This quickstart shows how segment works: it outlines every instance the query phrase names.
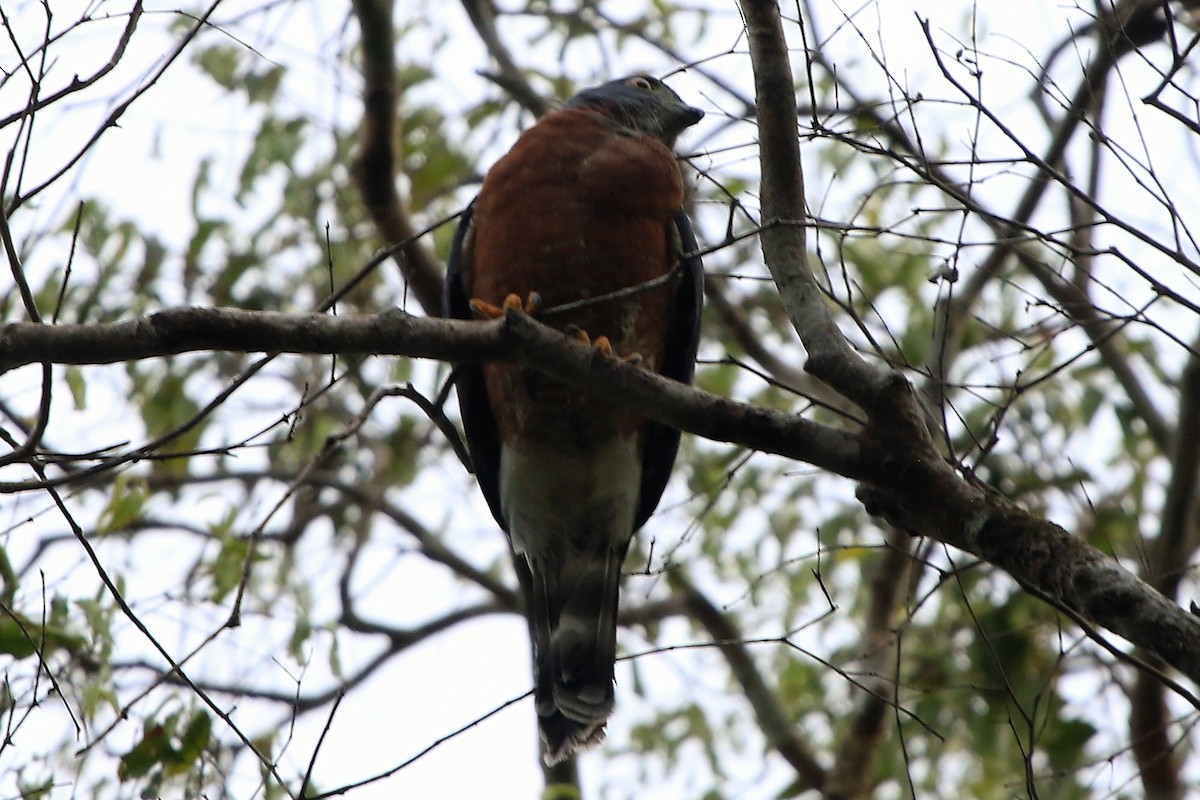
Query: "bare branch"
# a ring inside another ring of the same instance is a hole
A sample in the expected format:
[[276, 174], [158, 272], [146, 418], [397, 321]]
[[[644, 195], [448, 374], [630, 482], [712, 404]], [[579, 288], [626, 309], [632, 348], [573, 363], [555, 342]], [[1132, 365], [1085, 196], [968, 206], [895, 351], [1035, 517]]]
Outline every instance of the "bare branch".
[[786, 311], [810, 355], [805, 369], [830, 384], [847, 398], [867, 408], [887, 380], [887, 369], [870, 367], [852, 348], [834, 321], [807, 258], [803, 175], [800, 164], [796, 93], [778, 6], [767, 0], [743, 0], [742, 11], [747, 27], [751, 59], [754, 70], [762, 181], [762, 210], [764, 229], [760, 235], [764, 259], [779, 290]]
[[[868, 365], [850, 347], [832, 321], [811, 272], [805, 266], [802, 193], [795, 100], [787, 48], [777, 6], [766, 0], [743, 0], [742, 9], [747, 24], [759, 112], [764, 218], [796, 220], [798, 224], [769, 227], [762, 232], [763, 255], [781, 292], [786, 309], [811, 356], [806, 368], [868, 411], [869, 421], [860, 438], [864, 465], [871, 465], [874, 474], [861, 481], [858, 495], [870, 513], [881, 515], [903, 530], [920, 533], [979, 556], [1013, 575], [1017, 580], [1133, 642], [1143, 644], [1194, 680], [1200, 680], [1200, 622], [1098, 551], [1047, 520], [1033, 516], [987, 488], [959, 476], [942, 457], [931, 438], [913, 388], [902, 375]], [[1038, 165], [1052, 174], [1054, 170], [1042, 161]]]
[[172, 49], [160, 60], [158, 69], [133, 92], [110, 112], [100, 126], [76, 153], [57, 171], [40, 184], [29, 190], [19, 194], [14, 188], [12, 198], [4, 212], [10, 214], [64, 176], [85, 156], [90, 153], [104, 134], [109, 130], [117, 127], [120, 119], [129, 108], [143, 95], [153, 87], [206, 25], [209, 18], [221, 1], [215, 0], [196, 18], [194, 24], [188, 29]]
[[884, 734], [884, 723], [888, 709], [895, 705], [899, 676], [892, 674], [898, 645], [894, 618], [899, 601], [907, 586], [912, 563], [912, 539], [894, 529], [889, 531], [888, 544], [874, 566], [870, 582], [870, 598], [859, 648], [862, 655], [864, 690], [856, 700], [857, 707], [838, 746], [834, 763], [830, 770], [825, 793], [831, 799], [868, 797], [872, 779], [871, 763]]
[[[143, 12], [143, 0], [137, 0], [129, 11], [126, 26], [119, 37], [109, 60], [98, 68], [94, 73], [83, 79], [76, 75], [67, 86], [38, 98], [26, 107], [5, 117], [0, 117], [0, 129], [22, 118], [30, 115], [94, 84], [113, 70], [121, 60], [131, 40]], [[42, 46], [43, 48], [50, 43], [49, 38]]]
[[796, 770], [802, 790], [823, 788], [827, 774], [804, 742], [798, 737], [787, 712], [781, 705], [779, 697], [767, 684], [748, 651], [741, 632], [733, 621], [723, 614], [678, 570], [672, 570], [667, 574], [672, 587], [681, 593], [689, 615], [708, 632], [717, 648], [726, 659], [735, 678], [741, 686], [753, 710], [760, 727], [769, 744]]
[[[40, 396], [38, 414], [35, 422], [28, 432], [24, 443], [14, 448], [12, 452], [0, 458], [0, 466], [29, 457], [39, 445], [49, 423], [51, 400], [52, 370], [49, 363], [43, 363], [42, 368]], [[0, 241], [27, 314], [34, 324], [40, 323], [41, 318], [24, 273], [24, 270], [12, 238], [7, 216], [0, 209]], [[0, 195], [3, 195], [3, 184], [7, 183], [12, 154], [10, 151], [5, 170], [5, 180], [0, 183]]]
[[[986, 259], [973, 270], [972, 277], [958, 290], [947, 314], [950, 324], [944, 348], [936, 355], [935, 374], [944, 374], [957, 355], [966, 328], [954, 321], [964, 319], [1006, 260], [1015, 256], [1092, 340], [1102, 360], [1113, 373], [1158, 444], [1166, 449], [1171, 439], [1170, 426], [1146, 390], [1142, 377], [1134, 370], [1123, 340], [1113, 336], [1114, 329], [1080, 288], [1066, 280], [1043, 261], [1044, 253], [1031, 246], [1031, 240], [1048, 241], [1046, 234], [1030, 226], [1030, 219], [1044, 195], [1048, 173], [1043, 170], [1017, 201], [1015, 210], [1006, 216], [986, 206], [964, 185], [955, 180], [939, 163], [928, 158], [894, 117], [883, 116], [875, 105], [861, 98], [844, 73], [835, 69], [817, 49], [810, 55], [812, 62], [821, 65], [854, 102], [855, 114], [869, 118], [873, 126], [900, 150], [886, 153], [923, 180], [943, 191], [993, 230], [997, 239]], [[1053, 132], [1044, 153], [1033, 160], [1046, 164], [1060, 164], [1064, 151], [1081, 124], [1097, 90], [1095, 82], [1103, 79], [1112, 64], [1110, 57], [1093, 65]], [[1153, 278], [1148, 278], [1155, 290], [1188, 309], [1193, 304]], [[1097, 253], [1073, 251], [1069, 242], [1061, 244], [1080, 258], [1089, 258]], [[1118, 251], [1109, 253], [1136, 269], [1136, 265]], [[1072, 198], [1084, 210], [1090, 207], [1074, 194]]]
[[[641, 411], [708, 438], [738, 442], [762, 451], [779, 453], [853, 477], [861, 475], [854, 439], [848, 434], [791, 415], [727, 400], [602, 356], [582, 343], [574, 346], [559, 333], [513, 311], [506, 319], [487, 323], [418, 318], [395, 309], [371, 316], [355, 317], [214, 309], [180, 308], [121, 323], [50, 326], [16, 322], [0, 328], [0, 368], [37, 361], [94, 364], [212, 349], [247, 351], [400, 355], [466, 362], [509, 360], [535, 369], [552, 370], [559, 378], [587, 386], [618, 386], [613, 396], [628, 392]], [[42, 482], [0, 484], [0, 491], [16, 491], [45, 487]], [[85, 470], [52, 481], [51, 485], [80, 479], [91, 472]], [[610, 391], [597, 391], [607, 398]]]
[[515, 62], [509, 49], [500, 37], [495, 24], [496, 11], [491, 0], [462, 0], [462, 4], [473, 26], [497, 65], [498, 72], [486, 72], [481, 74], [502, 88], [525, 109], [536, 117], [542, 116], [550, 107], [549, 103], [533, 88]]

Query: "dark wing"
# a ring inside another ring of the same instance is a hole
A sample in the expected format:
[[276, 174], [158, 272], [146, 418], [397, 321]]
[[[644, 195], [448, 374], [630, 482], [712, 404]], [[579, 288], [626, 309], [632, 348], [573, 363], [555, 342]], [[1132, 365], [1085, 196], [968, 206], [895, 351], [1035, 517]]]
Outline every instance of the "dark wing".
[[[690, 384], [693, 377], [700, 336], [701, 313], [703, 301], [703, 266], [699, 255], [683, 260], [672, 301], [662, 374], [677, 381]], [[670, 476], [680, 439], [680, 432], [674, 428], [651, 420], [647, 424], [640, 491], [634, 529], [640, 529], [655, 510]], [[681, 210], [675, 213], [673, 223], [679, 236], [681, 253], [693, 253], [699, 250], [691, 224], [685, 213]]]
[[[498, 430], [487, 393], [482, 367], [478, 364], [455, 365], [453, 377], [458, 396], [461, 418], [476, 477], [491, 511], [501, 528], [507, 531], [507, 526], [501, 513], [499, 494], [499, 476], [500, 444]], [[474, 319], [470, 304], [470, 287], [466, 285], [465, 271], [469, 272], [472, 247], [470, 241], [473, 213], [473, 203], [464, 210], [454, 237], [448, 264], [443, 296], [443, 313], [445, 317], [468, 320]]]

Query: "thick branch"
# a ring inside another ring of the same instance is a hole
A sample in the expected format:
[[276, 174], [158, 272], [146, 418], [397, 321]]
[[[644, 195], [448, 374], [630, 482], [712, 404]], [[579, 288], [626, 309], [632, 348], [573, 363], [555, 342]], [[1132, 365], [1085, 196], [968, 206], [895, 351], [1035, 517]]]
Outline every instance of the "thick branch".
[[491, 0], [462, 0], [463, 7], [480, 38], [497, 64], [498, 73], [484, 73], [486, 77], [505, 89], [520, 105], [535, 116], [541, 117], [551, 106], [530, 84], [515, 62], [510, 51], [498, 32], [496, 25], [496, 12]]
[[811, 357], [805, 368], [866, 410], [870, 418], [861, 435], [862, 463], [873, 473], [861, 479], [860, 496], [869, 511], [881, 515], [905, 531], [925, 535], [978, 556], [1008, 572], [1021, 583], [1155, 653], [1195, 681], [1200, 681], [1200, 622], [1099, 551], [1045, 519], [1037, 518], [955, 472], [942, 458], [929, 433], [913, 388], [903, 376], [863, 361], [836, 328], [805, 259], [803, 219], [803, 185], [800, 169], [795, 99], [787, 47], [777, 5], [769, 0], [742, 0], [755, 79], [760, 143], [764, 223], [787, 219], [795, 224], [773, 226], [761, 232], [764, 257], [782, 295], [785, 308]]
[[764, 260], [781, 294], [785, 310], [810, 355], [806, 369], [864, 408], [872, 407], [871, 399], [885, 382], [887, 371], [865, 363], [837, 328], [807, 259], [803, 177], [800, 164], [796, 93], [779, 8], [772, 0], [743, 0], [742, 5], [754, 73], [760, 152], [763, 230], [760, 236]]
[[[394, 309], [368, 317], [334, 317], [314, 313], [294, 314], [203, 308], [179, 308], [120, 323], [50, 326], [17, 322], [0, 327], [0, 372], [30, 363], [102, 364], [213, 349], [246, 352], [402, 355], [460, 362], [507, 361], [554, 373], [558, 378], [680, 428], [717, 441], [736, 442], [760, 451], [781, 454], [854, 479], [864, 475], [853, 435], [788, 414], [733, 401], [663, 378], [649, 371], [600, 354], [517, 312], [491, 323], [419, 318]], [[41, 483], [0, 485], [0, 490], [37, 489]]]
[[[958, 476], [943, 460], [928, 457], [928, 441], [916, 436], [917, 416], [911, 423], [885, 427], [873, 420], [863, 441], [863, 458], [878, 468], [879, 475], [861, 485], [859, 495], [869, 512], [882, 516], [906, 530], [931, 536], [939, 541], [978, 556], [1011, 574], [1018, 582], [1158, 655], [1196, 682], [1200, 682], [1200, 620], [1177, 606], [1108, 556], [1048, 520], [1030, 514], [993, 491]], [[910, 384], [897, 375], [892, 400], [881, 399], [881, 406], [912, 407]]]
[[429, 315], [440, 315], [442, 274], [440, 266], [415, 235], [416, 230], [396, 188], [397, 97], [394, 29], [391, 0], [354, 0], [353, 7], [360, 24], [362, 38], [363, 116], [360, 131], [360, 149], [354, 165], [353, 175], [365, 206], [385, 244], [407, 243], [396, 255], [396, 260], [416, 299]]
[[[1200, 358], [1193, 352], [1187, 362], [1180, 379], [1179, 420], [1174, 437], [1171, 458], [1171, 478], [1168, 484], [1159, 534], [1148, 547], [1144, 572], [1145, 578], [1168, 598], [1176, 599], [1181, 579], [1193, 559], [1196, 547], [1197, 495], [1200, 485], [1200, 450], [1195, 444], [1200, 440]], [[1163, 685], [1147, 672], [1140, 672], [1130, 693], [1130, 734], [1132, 750], [1138, 763], [1143, 787], [1149, 800], [1180, 800], [1185, 790], [1180, 772], [1182, 757], [1175, 752], [1168, 708]]]
[[[332, 316], [316, 313], [259, 312], [224, 308], [185, 307], [165, 310], [143, 317], [115, 323], [46, 326], [33, 323], [11, 323], [0, 328], [0, 374], [18, 366], [39, 362], [62, 364], [106, 364], [206, 350], [277, 353], [406, 355], [441, 359], [490, 360], [502, 357], [499, 326], [477, 326], [468, 322], [445, 322], [415, 317], [395, 309], [371, 316]], [[464, 356], [471, 348], [479, 348], [475, 359]]]
[[761, 729], [768, 742], [797, 772], [800, 786], [804, 789], [820, 789], [825, 783], [826, 773], [805, 744], [796, 734], [788, 712], [781, 704], [777, 693], [768, 686], [743, 641], [742, 633], [731, 619], [717, 608], [677, 570], [667, 573], [672, 586], [680, 592], [689, 615], [707, 631], [722, 654], [752, 707]]
[[912, 540], [893, 529], [889, 533], [889, 545], [874, 566], [870, 581], [870, 598], [859, 648], [862, 653], [863, 691], [859, 694], [849, 726], [840, 738], [824, 792], [825, 800], [851, 800], [869, 797], [874, 775], [872, 765], [884, 736], [887, 711], [894, 706], [899, 677], [895, 672], [898, 639], [895, 629], [896, 610], [908, 582], [913, 561], [911, 553]]
[[[184, 308], [121, 323], [53, 326], [17, 322], [0, 328], [0, 369], [38, 362], [92, 364], [218, 348], [239, 351], [398, 354], [463, 362], [501, 360], [546, 372], [605, 401], [621, 405], [698, 435], [792, 458], [861, 482], [864, 501], [872, 512], [882, 514], [906, 530], [919, 532], [986, 559], [1023, 583], [1155, 654], [1200, 683], [1200, 620], [1178, 607], [1099, 551], [1056, 526], [961, 478], [935, 451], [910, 385], [900, 374], [890, 374], [881, 391], [872, 393], [872, 417], [859, 435], [792, 415], [729, 400], [667, 379], [572, 340], [518, 312], [490, 323], [417, 318], [395, 309], [364, 318]], [[105, 467], [100, 466], [55, 479], [0, 484], [0, 491], [34, 490], [79, 480]]]

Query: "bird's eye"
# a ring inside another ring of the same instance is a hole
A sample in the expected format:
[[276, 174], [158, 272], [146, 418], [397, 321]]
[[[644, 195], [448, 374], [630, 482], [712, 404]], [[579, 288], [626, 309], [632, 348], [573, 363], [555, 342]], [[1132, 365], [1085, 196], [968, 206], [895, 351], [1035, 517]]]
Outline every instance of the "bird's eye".
[[641, 90], [652, 91], [653, 89], [652, 85], [649, 79], [640, 76], [630, 79], [629, 84], [633, 87]]

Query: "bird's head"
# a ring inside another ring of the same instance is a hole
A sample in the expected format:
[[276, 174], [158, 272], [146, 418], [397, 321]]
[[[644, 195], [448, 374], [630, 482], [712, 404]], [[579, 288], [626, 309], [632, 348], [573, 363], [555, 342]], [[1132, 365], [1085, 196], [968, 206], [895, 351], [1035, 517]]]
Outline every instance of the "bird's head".
[[567, 103], [567, 108], [586, 108], [595, 110], [617, 121], [626, 128], [658, 139], [672, 148], [676, 139], [683, 130], [699, 121], [705, 115], [702, 110], [686, 105], [679, 96], [659, 79], [645, 75], [633, 75], [581, 91]]

